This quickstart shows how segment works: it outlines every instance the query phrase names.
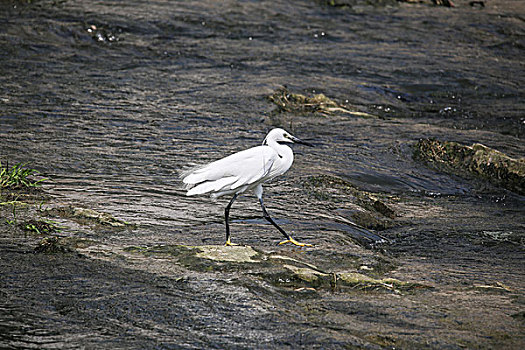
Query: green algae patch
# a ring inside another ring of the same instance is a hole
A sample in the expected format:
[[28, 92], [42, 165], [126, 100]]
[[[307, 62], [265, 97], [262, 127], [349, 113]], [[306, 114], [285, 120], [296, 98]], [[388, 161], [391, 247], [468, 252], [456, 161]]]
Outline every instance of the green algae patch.
[[448, 141], [442, 141], [431, 139], [421, 139], [414, 147], [414, 158], [424, 162], [437, 170], [451, 173], [461, 176], [466, 176], [473, 175], [490, 181], [495, 184], [525, 196], [525, 158], [515, 159], [510, 157], [503, 153], [480, 144], [474, 144], [470, 146]]
[[311, 97], [297, 93], [290, 92], [287, 88], [283, 87], [275, 91], [272, 95], [268, 96], [268, 99], [278, 107], [277, 112], [288, 112], [296, 114], [307, 115], [312, 114], [322, 116], [328, 116], [338, 114], [347, 114], [355, 116], [371, 118], [378, 118], [375, 116], [367, 113], [351, 110], [329, 98], [323, 94], [317, 94]]

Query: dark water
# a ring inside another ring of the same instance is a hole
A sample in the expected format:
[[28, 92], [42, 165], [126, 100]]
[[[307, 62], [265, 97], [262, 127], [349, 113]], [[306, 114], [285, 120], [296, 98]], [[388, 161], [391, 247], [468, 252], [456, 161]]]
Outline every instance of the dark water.
[[[0, 3], [0, 161], [26, 162], [53, 180], [45, 188], [52, 196], [49, 207], [80, 203], [139, 225], [135, 230], [110, 232], [71, 227], [64, 235], [93, 238], [106, 244], [109, 250], [138, 244], [221, 244], [224, 238], [222, 218], [224, 199], [215, 204], [206, 198], [186, 199], [177, 178], [178, 171], [260, 143], [271, 126], [282, 126], [317, 145], [312, 149], [295, 148], [297, 158], [289, 174], [267, 187], [266, 201], [271, 212], [300, 238], [327, 249], [337, 249], [330, 238], [345, 231], [329, 218], [332, 212], [323, 202], [304, 193], [303, 183], [309, 175], [334, 174], [365, 190], [401, 197], [407, 204], [403, 213], [405, 226], [381, 233], [394, 241], [389, 254], [441, 259], [436, 267], [463, 256], [466, 261], [484, 253], [495, 260], [475, 263], [469, 279], [494, 265], [494, 273], [515, 288], [523, 288], [522, 245], [487, 247], [478, 241], [500, 231], [522, 243], [524, 198], [479, 182], [435, 172], [412, 160], [410, 145], [423, 136], [469, 143], [479, 142], [518, 158], [524, 156], [525, 100], [525, 7], [521, 1], [487, 1], [483, 9], [458, 0], [456, 8], [391, 3], [371, 7], [365, 0], [350, 8], [332, 8], [319, 1], [170, 1], [26, 1]], [[375, 347], [362, 339], [360, 331], [343, 328], [323, 332], [328, 321], [310, 327], [300, 313], [293, 314], [293, 297], [259, 294], [238, 285], [211, 279], [178, 285], [163, 275], [142, 273], [109, 263], [56, 257], [48, 276], [33, 282], [18, 276], [16, 264], [2, 263], [6, 275], [0, 301], [1, 343], [10, 348], [96, 347], [149, 348], [301, 347], [315, 344], [329, 348], [347, 345]], [[381, 116], [381, 120], [343, 116], [327, 118], [272, 114], [274, 107], [265, 97], [285, 84], [290, 90], [307, 94], [322, 93], [359, 110]], [[232, 213], [234, 242], [265, 247], [274, 247], [279, 234], [264, 224], [253, 196], [238, 201]], [[5, 239], [5, 254], [22, 266], [48, 265], [47, 258], [23, 255], [23, 243]], [[442, 209], [433, 216], [417, 216], [431, 205]], [[340, 311], [343, 297], [332, 296], [330, 302]], [[372, 322], [362, 315], [362, 326]]]

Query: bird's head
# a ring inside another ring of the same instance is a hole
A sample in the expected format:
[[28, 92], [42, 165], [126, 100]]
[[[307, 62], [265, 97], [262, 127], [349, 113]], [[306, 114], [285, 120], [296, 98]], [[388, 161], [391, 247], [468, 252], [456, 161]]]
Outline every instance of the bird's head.
[[270, 131], [264, 140], [263, 145], [267, 145], [272, 142], [275, 142], [280, 144], [293, 143], [298, 143], [303, 144], [309, 146], [314, 146], [312, 144], [295, 137], [283, 129], [279, 128], [275, 128]]

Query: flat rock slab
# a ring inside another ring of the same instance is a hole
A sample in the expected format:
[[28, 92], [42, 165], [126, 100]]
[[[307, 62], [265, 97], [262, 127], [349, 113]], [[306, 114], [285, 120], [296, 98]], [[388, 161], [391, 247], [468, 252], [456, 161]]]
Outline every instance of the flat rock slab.
[[223, 246], [205, 245], [194, 247], [200, 251], [195, 254], [196, 257], [217, 261], [227, 262], [248, 263], [254, 263], [258, 261], [251, 258], [256, 257], [259, 253], [252, 248], [248, 246]]
[[410, 291], [418, 289], [431, 288], [431, 286], [415, 282], [407, 282], [391, 278], [377, 278], [353, 271], [326, 271], [306, 261], [275, 253], [265, 253], [248, 246], [218, 246], [208, 245], [196, 246], [174, 245], [163, 245], [150, 247], [128, 247], [123, 250], [129, 253], [140, 253], [153, 258], [171, 257], [175, 263], [190, 271], [197, 272], [223, 272], [227, 271], [234, 272], [249, 279], [265, 280], [275, 286], [287, 288], [333, 289], [374, 290], [386, 290], [395, 292]]

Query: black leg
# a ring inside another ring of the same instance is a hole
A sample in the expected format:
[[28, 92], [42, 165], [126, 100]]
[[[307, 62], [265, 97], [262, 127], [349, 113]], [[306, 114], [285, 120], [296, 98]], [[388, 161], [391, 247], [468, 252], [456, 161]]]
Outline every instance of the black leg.
[[231, 245], [230, 237], [229, 220], [229, 212], [232, 205], [236, 198], [237, 198], [238, 194], [235, 194], [228, 204], [225, 209], [225, 216], [226, 236], [226, 245]]
[[275, 227], [284, 235], [287, 240], [291, 240], [291, 238], [282, 228], [278, 226], [268, 213], [263, 203], [263, 199], [259, 197], [259, 201], [263, 212], [263, 217]]
[[280, 231], [286, 238], [286, 240], [279, 243], [279, 245], [287, 243], [291, 243], [298, 246], [305, 247], [312, 247], [312, 245], [310, 244], [302, 243], [297, 241], [293, 238], [280, 227], [276, 224], [274, 220], [271, 218], [266, 209], [263, 202], [262, 196], [263, 195], [259, 196], [259, 200], [263, 213], [264, 218]]

